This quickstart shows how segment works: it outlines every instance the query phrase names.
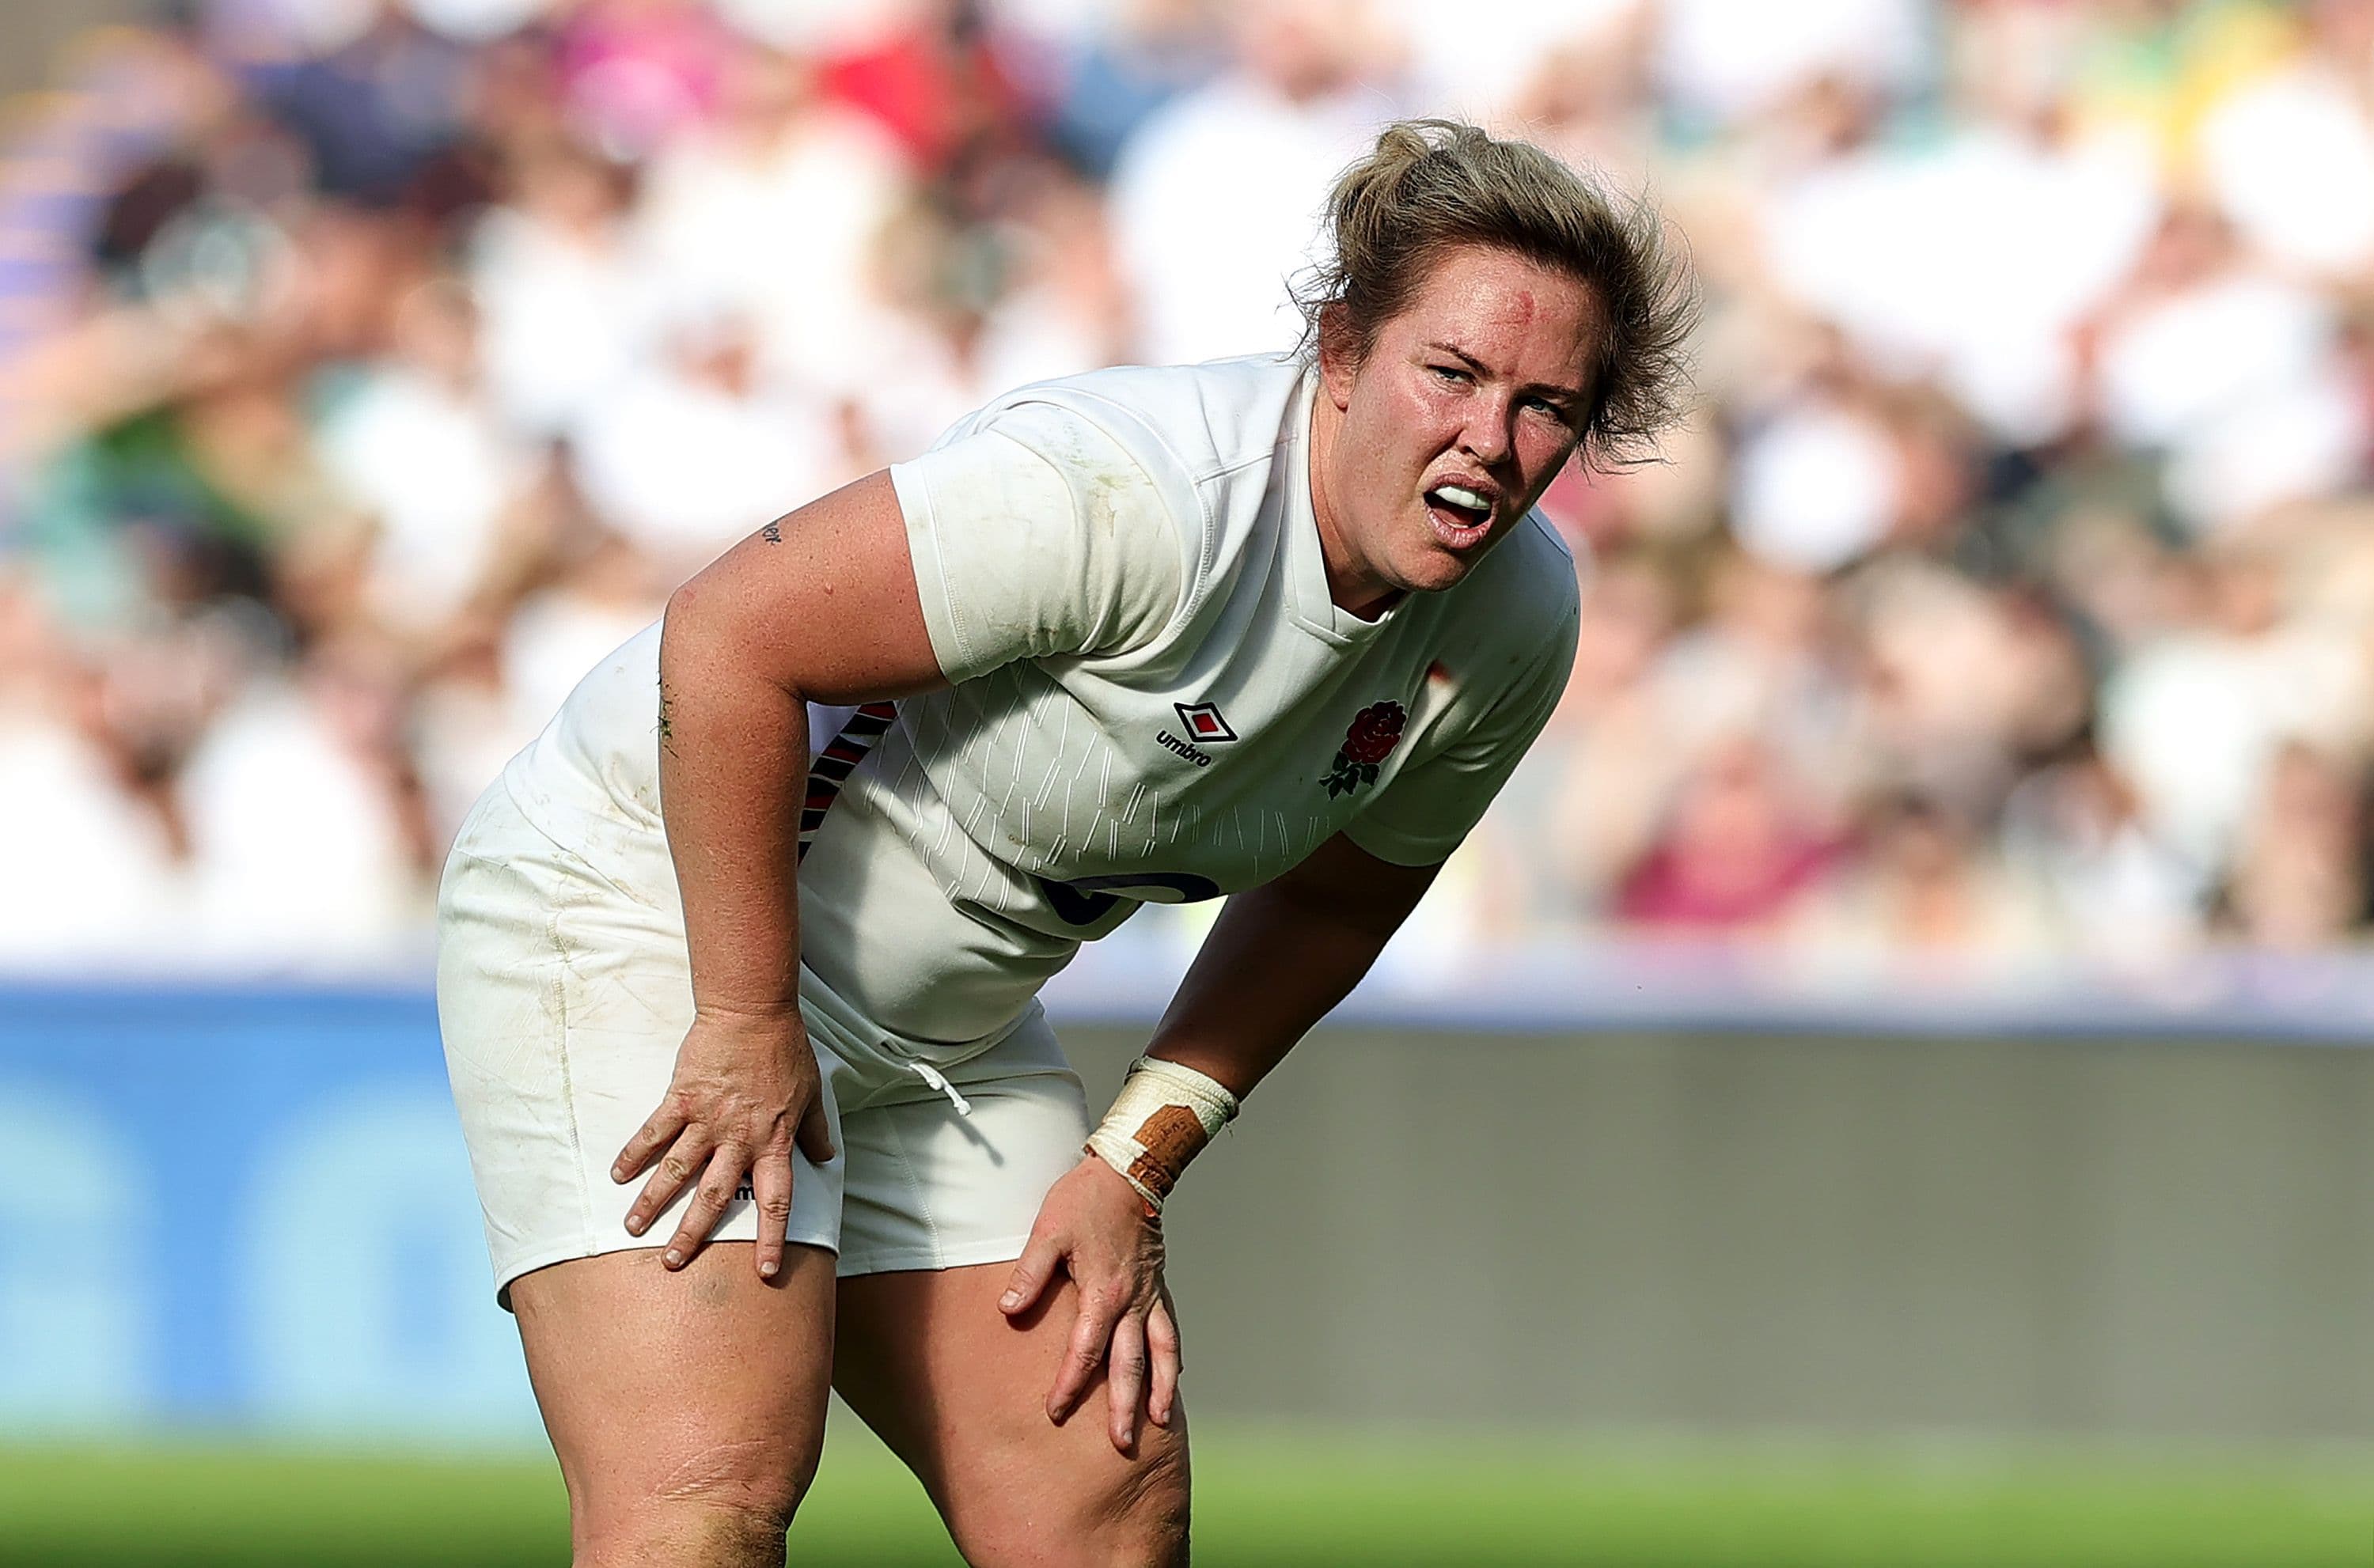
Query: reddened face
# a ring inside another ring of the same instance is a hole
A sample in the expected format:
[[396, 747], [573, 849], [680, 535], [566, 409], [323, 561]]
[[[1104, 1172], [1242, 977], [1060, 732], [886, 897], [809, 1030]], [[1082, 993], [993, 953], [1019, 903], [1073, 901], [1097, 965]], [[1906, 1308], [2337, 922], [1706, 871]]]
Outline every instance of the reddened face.
[[1380, 325], [1364, 357], [1342, 328], [1321, 335], [1322, 395], [1313, 419], [1313, 499], [1335, 602], [1357, 615], [1380, 612], [1400, 591], [1436, 591], [1454, 585], [1529, 509], [1576, 450], [1590, 412], [1591, 370], [1603, 330], [1599, 301], [1589, 285], [1510, 251], [1466, 246], [1439, 261], [1404, 310]]

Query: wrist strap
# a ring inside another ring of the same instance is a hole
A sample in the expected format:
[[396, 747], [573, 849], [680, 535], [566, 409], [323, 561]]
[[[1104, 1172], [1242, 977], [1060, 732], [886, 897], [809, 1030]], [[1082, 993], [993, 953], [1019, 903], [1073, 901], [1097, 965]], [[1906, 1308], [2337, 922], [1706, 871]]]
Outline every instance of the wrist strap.
[[1134, 1062], [1114, 1104], [1086, 1146], [1123, 1177], [1157, 1213], [1190, 1161], [1240, 1111], [1237, 1096], [1205, 1074], [1175, 1062], [1142, 1056]]

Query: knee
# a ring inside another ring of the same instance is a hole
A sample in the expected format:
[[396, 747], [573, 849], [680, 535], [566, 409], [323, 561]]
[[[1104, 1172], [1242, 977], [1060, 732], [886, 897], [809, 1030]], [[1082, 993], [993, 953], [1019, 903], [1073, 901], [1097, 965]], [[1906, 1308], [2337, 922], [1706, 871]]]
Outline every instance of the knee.
[[1184, 1451], [1177, 1446], [1165, 1446], [1133, 1467], [1123, 1484], [1100, 1502], [1089, 1525], [1095, 1546], [1087, 1561], [1097, 1568], [1187, 1568], [1191, 1493]]
[[970, 1568], [1005, 1568], [1024, 1563], [1052, 1568], [1185, 1568], [1189, 1561], [1190, 1492], [1184, 1451], [1171, 1447], [1147, 1455], [1113, 1483], [1064, 1496], [1003, 1494], [993, 1503], [948, 1510], [950, 1529]]
[[577, 1556], [581, 1568], [635, 1563], [729, 1568], [783, 1562], [785, 1534], [816, 1470], [817, 1455], [785, 1456], [778, 1445], [752, 1441], [719, 1445], [700, 1450], [663, 1469], [582, 1499]]

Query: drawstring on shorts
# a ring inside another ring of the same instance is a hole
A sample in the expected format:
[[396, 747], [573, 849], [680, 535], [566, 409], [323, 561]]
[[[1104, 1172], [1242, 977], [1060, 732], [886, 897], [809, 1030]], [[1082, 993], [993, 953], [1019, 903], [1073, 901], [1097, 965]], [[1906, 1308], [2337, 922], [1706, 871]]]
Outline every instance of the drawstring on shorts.
[[930, 1088], [945, 1095], [959, 1116], [970, 1117], [972, 1111], [970, 1104], [943, 1074], [927, 1062], [910, 1059], [907, 1064]]

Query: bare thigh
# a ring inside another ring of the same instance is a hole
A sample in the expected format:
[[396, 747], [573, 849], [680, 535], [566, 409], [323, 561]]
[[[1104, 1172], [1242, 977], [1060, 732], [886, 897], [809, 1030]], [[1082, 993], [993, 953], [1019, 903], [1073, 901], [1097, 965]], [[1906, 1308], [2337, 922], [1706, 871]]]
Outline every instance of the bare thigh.
[[1134, 1455], [1123, 1457], [1110, 1444], [1101, 1376], [1061, 1428], [1049, 1422], [1044, 1407], [1075, 1318], [1076, 1295], [1065, 1281], [1039, 1314], [1017, 1324], [1002, 1316], [995, 1304], [1012, 1272], [1010, 1262], [940, 1270], [865, 1275], [841, 1281], [834, 1376], [841, 1395], [920, 1477], [973, 1568], [1104, 1564], [1168, 1568], [1186, 1562], [1189, 1479], [1183, 1402], [1167, 1430], [1144, 1423]]
[[811, 1246], [789, 1246], [782, 1271], [770, 1282], [757, 1277], [750, 1243], [711, 1243], [677, 1274], [663, 1270], [658, 1252], [641, 1248], [568, 1261], [519, 1277], [510, 1291], [535, 1392], [568, 1487], [577, 1563], [724, 1564], [782, 1562], [782, 1532], [817, 1468], [828, 1400], [835, 1305], [833, 1255]]

